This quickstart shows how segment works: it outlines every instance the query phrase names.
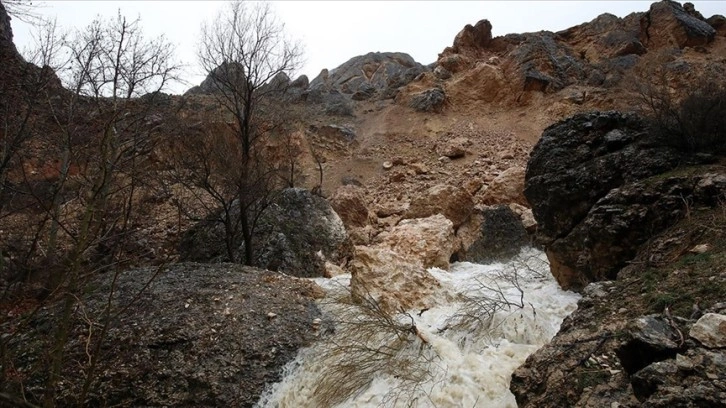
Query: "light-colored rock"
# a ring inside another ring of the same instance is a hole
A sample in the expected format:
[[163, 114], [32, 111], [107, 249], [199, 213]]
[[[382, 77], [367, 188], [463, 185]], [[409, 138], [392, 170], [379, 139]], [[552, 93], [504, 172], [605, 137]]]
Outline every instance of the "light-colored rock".
[[726, 347], [726, 315], [714, 313], [706, 313], [694, 324], [689, 333], [689, 336], [695, 339], [705, 346], [711, 348], [721, 348]]
[[415, 175], [426, 174], [430, 173], [428, 167], [424, 164], [420, 162], [414, 162], [409, 165], [410, 169], [412, 170]]
[[346, 271], [344, 270], [339, 266], [330, 262], [326, 261], [325, 264], [325, 268], [324, 277], [328, 278], [332, 278], [336, 276], [342, 275], [346, 273]]
[[390, 161], [385, 161], [382, 163], [382, 167], [386, 170], [388, 170], [392, 168], [393, 167], [393, 163]]
[[474, 207], [473, 198], [466, 189], [444, 184], [440, 184], [430, 188], [421, 195], [413, 199], [409, 208], [403, 217], [408, 219], [419, 218], [425, 218], [437, 214], [441, 214], [453, 222], [453, 228], [457, 228], [469, 218], [473, 211]]
[[370, 297], [376, 301], [385, 311], [394, 313], [404, 310], [429, 308], [434, 305], [434, 294], [440, 286], [439, 282], [425, 270], [419, 262], [412, 262], [390, 249], [383, 247], [375, 247], [357, 246], [355, 250], [355, 255], [349, 266], [351, 273], [351, 291], [354, 298], [361, 299]]
[[445, 141], [439, 145], [437, 149], [437, 153], [441, 156], [445, 156], [453, 159], [456, 158], [460, 158], [465, 156], [467, 151], [466, 148], [471, 145], [471, 141], [467, 138], [461, 137], [457, 137]]
[[702, 254], [710, 250], [710, 246], [707, 242], [706, 244], [700, 244], [693, 247], [688, 251], [695, 254]]
[[352, 185], [346, 185], [338, 188], [329, 199], [330, 204], [348, 229], [358, 227], [365, 227], [366, 225], [375, 224], [376, 220], [376, 215], [368, 209], [365, 199], [363, 190], [356, 186]]
[[388, 202], [378, 203], [375, 207], [375, 214], [379, 217], [383, 218], [395, 215], [403, 214], [409, 209], [410, 203], [406, 201], [386, 201]]
[[439, 214], [430, 217], [404, 220], [390, 230], [377, 235], [375, 242], [382, 246], [389, 248], [398, 253], [409, 262], [419, 264], [426, 268], [433, 267], [448, 269], [451, 256], [455, 251], [457, 246], [454, 234], [453, 223], [443, 215]]
[[509, 203], [513, 202], [522, 205], [527, 205], [527, 201], [523, 194], [524, 186], [525, 168], [516, 166], [511, 167], [500, 174], [490, 182], [486, 191], [482, 193], [480, 203], [490, 205], [504, 203]]
[[484, 218], [480, 212], [475, 212], [461, 225], [460, 225], [456, 231], [457, 245], [457, 252], [459, 256], [469, 248], [481, 237], [481, 225], [483, 224]]
[[509, 206], [520, 218], [522, 222], [522, 224], [529, 233], [531, 233], [535, 231], [537, 227], [537, 223], [532, 212], [531, 208], [526, 207], [522, 205], [515, 203], [510, 203]]

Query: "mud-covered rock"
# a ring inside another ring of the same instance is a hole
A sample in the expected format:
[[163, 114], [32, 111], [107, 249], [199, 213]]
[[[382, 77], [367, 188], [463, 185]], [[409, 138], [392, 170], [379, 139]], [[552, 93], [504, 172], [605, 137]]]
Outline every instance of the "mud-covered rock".
[[348, 228], [361, 228], [366, 226], [375, 224], [377, 220], [376, 215], [369, 209], [365, 199], [364, 193], [361, 188], [354, 185], [345, 185], [338, 188], [329, 199], [330, 203], [332, 207], [340, 217], [344, 224]]
[[435, 299], [434, 295], [440, 286], [439, 282], [418, 262], [409, 259], [388, 248], [380, 246], [370, 247], [358, 245], [355, 249], [355, 255], [348, 267], [351, 272], [351, 291], [354, 297], [361, 299], [373, 299], [388, 312], [397, 313], [402, 310], [421, 309], [433, 306]]
[[408, 209], [404, 215], [406, 219], [423, 218], [438, 214], [442, 214], [453, 223], [453, 228], [456, 229], [467, 220], [474, 210], [474, 203], [472, 197], [466, 189], [444, 184], [440, 184], [432, 187], [421, 194], [413, 198]]
[[[238, 265], [177, 264], [160, 269], [148, 268], [105, 274], [92, 281], [72, 312], [70, 330], [61, 372], [62, 380], [58, 383], [56, 404], [67, 406], [187, 406], [210, 407], [227, 406], [252, 407], [267, 384], [280, 380], [283, 366], [295, 357], [299, 348], [309, 344], [315, 337], [313, 321], [319, 314], [313, 298], [323, 296], [322, 290], [311, 282]], [[60, 319], [62, 304], [41, 310], [32, 319], [32, 329], [21, 332], [8, 344], [8, 350], [23, 351], [15, 354], [14, 369], [27, 374], [20, 383], [5, 376], [2, 392], [21, 392], [31, 402], [41, 404], [47, 372], [44, 366], [54, 330]], [[109, 298], [111, 320], [101, 345], [90, 393], [84, 401], [78, 401], [89, 366], [89, 357], [100, 339]]]
[[456, 249], [453, 226], [452, 222], [443, 215], [437, 214], [426, 218], [408, 219], [402, 221], [390, 230], [383, 232], [376, 237], [375, 243], [379, 246], [389, 248], [400, 255], [409, 262], [419, 264], [426, 268], [433, 267], [448, 269], [451, 256]]

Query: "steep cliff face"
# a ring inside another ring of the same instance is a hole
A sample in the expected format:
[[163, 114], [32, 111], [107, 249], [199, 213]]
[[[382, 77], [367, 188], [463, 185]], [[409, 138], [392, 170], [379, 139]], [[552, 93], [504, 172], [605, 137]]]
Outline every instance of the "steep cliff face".
[[[525, 193], [533, 208], [554, 274], [562, 286], [582, 290], [585, 295], [576, 312], [567, 319], [552, 342], [530, 357], [513, 375], [511, 387], [520, 407], [552, 407], [647, 406], [652, 407], [695, 406], [724, 407], [725, 395], [726, 329], [726, 306], [723, 301], [726, 259], [725, 210], [726, 190], [726, 159], [717, 155], [693, 155], [662, 145], [640, 118], [615, 112], [580, 114], [548, 127], [533, 151], [527, 170]], [[711, 331], [719, 339], [714, 341], [703, 331]]]

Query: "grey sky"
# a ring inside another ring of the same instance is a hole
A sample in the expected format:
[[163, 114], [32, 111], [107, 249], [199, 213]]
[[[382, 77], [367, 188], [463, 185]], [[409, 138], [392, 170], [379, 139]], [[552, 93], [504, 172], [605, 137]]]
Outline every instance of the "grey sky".
[[[398, 51], [408, 53], [423, 65], [435, 61], [438, 53], [451, 44], [455, 35], [463, 26], [487, 18], [492, 23], [494, 35], [545, 30], [557, 31], [588, 21], [605, 12], [622, 17], [634, 11], [647, 11], [652, 1], [368, 1], [280, 1], [272, 3], [277, 15], [293, 38], [301, 40], [305, 48], [305, 64], [298, 74], [306, 74], [312, 79], [324, 68], [334, 68], [354, 56], [373, 51]], [[204, 76], [195, 66], [195, 52], [199, 29], [202, 21], [211, 19], [224, 4], [219, 1], [48, 1], [34, 3], [39, 5], [38, 10], [43, 16], [56, 17], [62, 28], [82, 27], [90, 23], [95, 16], [111, 17], [119, 10], [128, 17], [140, 17], [145, 34], [150, 37], [164, 34], [177, 48], [177, 58], [189, 66], [185, 76], [191, 85], [176, 84], [171, 91], [179, 93], [200, 82]], [[19, 49], [32, 45], [31, 27], [13, 19], [14, 38]], [[726, 14], [726, 1], [693, 1], [696, 8], [706, 17], [716, 14]]]

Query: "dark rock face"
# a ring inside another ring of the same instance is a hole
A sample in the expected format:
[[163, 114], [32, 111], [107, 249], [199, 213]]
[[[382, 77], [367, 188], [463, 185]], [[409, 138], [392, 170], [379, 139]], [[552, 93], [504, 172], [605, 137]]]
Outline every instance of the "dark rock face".
[[[259, 267], [276, 271], [281, 271], [293, 276], [308, 277], [323, 276], [325, 259], [340, 265], [351, 256], [352, 248], [343, 224], [340, 218], [325, 199], [313, 194], [307, 190], [294, 188], [284, 190], [263, 214], [259, 222], [255, 236], [254, 246], [256, 257], [254, 264]], [[224, 228], [219, 224], [204, 220], [188, 231], [180, 245], [181, 258], [188, 261], [205, 262], [213, 262], [228, 261], [224, 243]], [[244, 249], [242, 237], [237, 237], [239, 256], [243, 258]]]
[[292, 188], [284, 191], [261, 220], [260, 231], [260, 246], [266, 249], [260, 252], [257, 265], [273, 270], [283, 271], [294, 276], [311, 277], [322, 276], [325, 269], [324, 261], [328, 260], [335, 264], [343, 263], [352, 256], [352, 247], [343, 223], [328, 201], [306, 189]]
[[[86, 353], [88, 330], [86, 318], [101, 319], [112, 284], [112, 273], [101, 276], [92, 284], [93, 292], [82, 299], [83, 307], [74, 311], [61, 384], [58, 389], [58, 405], [73, 406], [187, 406], [210, 407], [228, 406], [251, 407], [258, 399], [266, 383], [279, 380], [283, 366], [294, 358], [299, 348], [309, 344], [315, 338], [313, 321], [319, 314], [313, 298], [322, 295], [322, 290], [310, 282], [237, 265], [176, 264], [165, 269], [155, 277], [155, 269], [137, 269], [121, 273], [116, 283], [112, 303], [112, 313], [123, 310], [109, 328], [96, 372], [97, 379], [86, 401], [77, 401], [84, 379], [84, 372], [88, 359]], [[44, 341], [62, 309], [58, 307], [42, 311], [33, 318], [33, 329], [20, 334], [9, 347], [22, 347], [23, 352], [15, 367], [30, 374], [23, 384], [24, 395], [34, 403], [42, 399], [45, 372], [38, 365], [46, 352]], [[7, 392], [20, 384], [6, 382], [1, 388]], [[91, 338], [90, 346], [94, 347], [96, 338]]]
[[478, 263], [504, 262], [519, 254], [522, 247], [529, 244], [528, 236], [519, 216], [513, 212], [508, 205], [500, 205], [484, 209], [481, 213], [484, 219], [480, 228], [481, 236], [467, 249], [465, 253], [459, 254], [459, 260]]
[[661, 145], [637, 117], [613, 112], [580, 114], [549, 127], [532, 153], [524, 188], [545, 239], [553, 273], [564, 287], [583, 288], [584, 297], [552, 341], [530, 357], [512, 376], [511, 387], [520, 408], [624, 406], [667, 407], [726, 407], [725, 341], [717, 339], [715, 324], [726, 320], [724, 273], [726, 222], [723, 200], [726, 195], [726, 168], [721, 157], [685, 155]]
[[691, 181], [642, 184], [630, 184], [675, 168], [683, 159], [682, 155], [673, 149], [652, 143], [644, 124], [638, 117], [616, 112], [578, 114], [547, 128], [532, 152], [525, 178], [525, 195], [532, 206], [533, 213], [539, 224], [543, 241], [548, 245], [548, 254], [553, 266], [553, 272], [563, 287], [580, 287], [588, 282], [610, 278], [633, 256], [638, 245], [645, 241], [653, 232], [676, 220], [681, 207], [675, 197], [692, 189], [683, 184]]
[[13, 41], [13, 35], [10, 22], [10, 18], [3, 4], [0, 4], [0, 47], [10, 47], [15, 48]]
[[409, 106], [415, 110], [421, 112], [441, 112], [446, 101], [446, 95], [443, 89], [439, 88], [432, 88], [411, 96], [409, 103]]

